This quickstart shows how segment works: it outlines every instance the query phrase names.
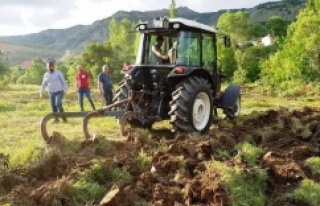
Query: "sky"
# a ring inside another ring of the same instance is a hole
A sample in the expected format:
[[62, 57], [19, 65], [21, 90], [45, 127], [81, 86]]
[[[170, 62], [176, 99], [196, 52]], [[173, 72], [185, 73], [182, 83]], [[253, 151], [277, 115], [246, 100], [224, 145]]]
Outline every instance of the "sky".
[[[0, 36], [22, 35], [25, 34], [36, 33], [48, 29], [62, 29], [71, 27], [79, 24], [86, 25], [92, 24], [94, 21], [103, 19], [111, 16], [119, 10], [126, 11], [138, 10], [139, 11], [147, 11], [161, 9], [168, 9], [171, 2], [171, 0], [0, 0]], [[197, 12], [214, 12], [222, 9], [251, 8], [259, 4], [277, 0], [176, 0], [176, 7], [185, 6]]]

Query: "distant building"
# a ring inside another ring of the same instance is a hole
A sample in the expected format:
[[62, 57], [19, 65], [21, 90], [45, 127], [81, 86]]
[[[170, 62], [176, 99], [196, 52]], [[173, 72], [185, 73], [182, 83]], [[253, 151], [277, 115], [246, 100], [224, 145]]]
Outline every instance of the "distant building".
[[23, 61], [20, 65], [20, 68], [24, 70], [30, 67], [31, 67], [32, 63], [32, 60], [25, 60], [27, 61]]
[[272, 45], [273, 41], [273, 39], [271, 35], [269, 33], [268, 35], [264, 37], [261, 39], [261, 43], [265, 46], [269, 46]]

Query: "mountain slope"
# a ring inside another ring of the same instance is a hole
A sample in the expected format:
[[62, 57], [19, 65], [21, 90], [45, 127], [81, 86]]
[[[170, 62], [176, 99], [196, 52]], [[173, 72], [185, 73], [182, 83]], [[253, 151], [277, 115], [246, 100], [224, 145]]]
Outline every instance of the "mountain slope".
[[[65, 29], [55, 29], [45, 30], [41, 32], [32, 34], [17, 36], [0, 37], [0, 40], [17, 43], [18, 44], [25, 44], [59, 50], [71, 50], [76, 53], [81, 52], [84, 47], [90, 42], [98, 42], [105, 41], [108, 37], [108, 26], [113, 17], [118, 20], [126, 18], [133, 22], [143, 21], [147, 21], [160, 16], [168, 16], [169, 12], [167, 8], [166, 9], [158, 10], [144, 12], [136, 11], [119, 11], [107, 18], [96, 21], [90, 25], [78, 25]], [[271, 2], [262, 4], [250, 9], [234, 9], [229, 11], [233, 12], [242, 11], [246, 11], [251, 14], [250, 18], [252, 22], [263, 22], [267, 21], [269, 17], [276, 15], [281, 17], [289, 21], [293, 21], [298, 13], [299, 9], [304, 6], [305, 0], [284, 0], [277, 2]], [[202, 13], [196, 12], [186, 7], [181, 7], [176, 9], [179, 16], [200, 22], [209, 25], [214, 25], [218, 22], [218, 17], [228, 10], [221, 10], [217, 12], [212, 12]]]

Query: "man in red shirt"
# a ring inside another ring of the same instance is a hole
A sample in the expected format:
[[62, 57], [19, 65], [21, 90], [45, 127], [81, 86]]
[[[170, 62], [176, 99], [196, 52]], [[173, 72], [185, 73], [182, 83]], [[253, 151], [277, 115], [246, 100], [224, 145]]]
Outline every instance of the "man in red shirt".
[[88, 72], [84, 70], [83, 66], [82, 65], [78, 65], [77, 68], [78, 73], [76, 75], [76, 85], [78, 92], [78, 100], [80, 107], [81, 111], [84, 111], [83, 102], [83, 96], [85, 95], [88, 100], [90, 103], [93, 110], [95, 110], [95, 107], [93, 102], [91, 98], [90, 91], [90, 76]]

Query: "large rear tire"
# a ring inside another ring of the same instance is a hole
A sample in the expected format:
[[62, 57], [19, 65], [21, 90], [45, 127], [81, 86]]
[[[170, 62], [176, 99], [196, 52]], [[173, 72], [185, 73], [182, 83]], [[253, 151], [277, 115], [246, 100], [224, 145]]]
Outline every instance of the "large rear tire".
[[[129, 92], [131, 90], [131, 86], [129, 84], [126, 80], [127, 79], [124, 79], [119, 82], [119, 84], [118, 88], [115, 92], [115, 95], [113, 99], [113, 103], [115, 103], [123, 100], [128, 98]], [[126, 109], [126, 105], [124, 104], [116, 108], [116, 110], [118, 110], [122, 111]]]
[[203, 133], [207, 132], [212, 123], [213, 101], [212, 93], [210, 84], [207, 80], [201, 77], [197, 77], [193, 76], [188, 78], [179, 84], [176, 89], [172, 94], [172, 100], [170, 103], [170, 111], [169, 113], [173, 131], [190, 132], [198, 132]]

